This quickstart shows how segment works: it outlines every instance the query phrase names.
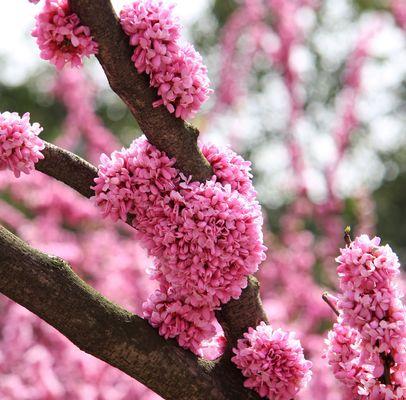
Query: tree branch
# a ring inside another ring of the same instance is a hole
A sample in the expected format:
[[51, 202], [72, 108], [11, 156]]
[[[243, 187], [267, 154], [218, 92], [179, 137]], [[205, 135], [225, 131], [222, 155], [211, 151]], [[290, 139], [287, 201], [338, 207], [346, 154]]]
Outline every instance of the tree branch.
[[[129, 39], [123, 31], [116, 15], [109, 0], [70, 0], [71, 9], [77, 13], [83, 23], [89, 26], [92, 34], [99, 45], [99, 53], [97, 57], [105, 72], [111, 87], [127, 105], [138, 122], [141, 129], [151, 143], [171, 156], [176, 158], [178, 168], [187, 175], [191, 174], [195, 180], [204, 181], [212, 177], [212, 169], [201, 153], [197, 145], [198, 130], [169, 113], [164, 106], [153, 108], [152, 104], [157, 98], [156, 91], [149, 87], [148, 79], [145, 74], [138, 74], [131, 60], [133, 50], [129, 45]], [[258, 322], [267, 319], [261, 303], [255, 278], [250, 277], [248, 286], [239, 300], [230, 302], [222, 307], [222, 311], [219, 315], [223, 329], [229, 333], [227, 338], [234, 338], [230, 343], [235, 343], [234, 339], [245, 330], [241, 329], [250, 326], [249, 322]], [[236, 309], [244, 315], [235, 313]]]
[[138, 122], [139, 126], [150, 142], [170, 156], [176, 158], [179, 169], [187, 175], [192, 175], [194, 180], [204, 181], [212, 177], [212, 168], [202, 154], [197, 144], [198, 129], [169, 113], [163, 105], [155, 109], [152, 104], [158, 98], [155, 89], [150, 88], [147, 74], [138, 74], [131, 59], [133, 50], [129, 44], [129, 39], [123, 31], [116, 15], [109, 0], [69, 0], [72, 11], [76, 12], [85, 26], [89, 26], [92, 34], [99, 45], [99, 52], [97, 57], [105, 72], [111, 87], [127, 105]]
[[[163, 339], [145, 320], [123, 309], [107, 300], [78, 277], [66, 262], [56, 257], [51, 257], [32, 248], [4, 228], [0, 226], [0, 291], [13, 300], [22, 305], [43, 319], [59, 331], [82, 350], [116, 367], [146, 385], [167, 400], [254, 400], [259, 398], [252, 392], [245, 389], [234, 380], [232, 372], [217, 368], [216, 363], [199, 359], [189, 352], [178, 347], [175, 341]], [[224, 385], [224, 380], [231, 386]]]
[[97, 176], [97, 168], [77, 155], [52, 144], [45, 142], [45, 148], [42, 152], [45, 157], [36, 164], [36, 169], [64, 183], [72, 188], [82, 195], [88, 198], [94, 195], [94, 191], [90, 187], [94, 185], [94, 180]]
[[[98, 59], [104, 70], [112, 88], [129, 107], [149, 141], [162, 151], [177, 159], [177, 166], [183, 173], [192, 175], [195, 180], [204, 181], [212, 177], [212, 170], [197, 146], [198, 130], [169, 113], [164, 107], [153, 108], [152, 104], [157, 98], [156, 91], [149, 87], [148, 79], [145, 74], [138, 74], [131, 60], [132, 50], [129, 45], [129, 40], [121, 28], [119, 21], [109, 0], [70, 0], [71, 9], [77, 13], [83, 23], [90, 27], [92, 34], [99, 45]], [[222, 311], [219, 315], [220, 322], [227, 334], [231, 344], [245, 331], [247, 326], [256, 326], [257, 321], [267, 321], [258, 292], [258, 283], [255, 278], [249, 276], [249, 283], [239, 300], [230, 302], [222, 307]], [[64, 182], [88, 198], [93, 194], [89, 188], [93, 183], [93, 179], [96, 175], [96, 170], [89, 164], [79, 159], [71, 153], [63, 151], [52, 145], [47, 145], [47, 151], [50, 155], [38, 164], [38, 169]], [[75, 174], [76, 166], [80, 172]], [[234, 311], [243, 312], [242, 316]]]

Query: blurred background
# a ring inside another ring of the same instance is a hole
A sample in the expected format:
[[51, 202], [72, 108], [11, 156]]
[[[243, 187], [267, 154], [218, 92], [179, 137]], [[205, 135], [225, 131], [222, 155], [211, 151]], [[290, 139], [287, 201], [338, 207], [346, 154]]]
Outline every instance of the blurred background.
[[[264, 235], [269, 249], [268, 257], [260, 272], [264, 302], [273, 324], [297, 331], [315, 365], [312, 385], [298, 398], [309, 399], [345, 399], [345, 393], [325, 371], [327, 364], [322, 358], [323, 341], [334, 318], [319, 298], [323, 290], [336, 291], [335, 259], [339, 252], [344, 227], [350, 225], [354, 233], [377, 234], [396, 251], [405, 266], [406, 256], [406, 0], [177, 0], [175, 10], [184, 25], [184, 39], [192, 42], [205, 59], [214, 92], [211, 98], [193, 122], [201, 131], [201, 140], [230, 146], [252, 162], [253, 176], [265, 217]], [[39, 51], [30, 33], [40, 7], [23, 0], [0, 2], [0, 111], [30, 112], [32, 121], [37, 121], [44, 127], [43, 138], [75, 151], [97, 165], [99, 155], [130, 144], [141, 133], [126, 107], [110, 89], [97, 60], [88, 60], [83, 70], [64, 70], [60, 73], [39, 57]], [[153, 289], [144, 271], [149, 261], [126, 227], [101, 220], [91, 204], [60, 184], [38, 174], [17, 181], [6, 171], [0, 175], [0, 222], [36, 247], [67, 259], [81, 275], [107, 296], [139, 313], [141, 304]], [[3, 299], [0, 311], [0, 399], [147, 399], [158, 398], [104, 364], [77, 351], [48, 327], [18, 306]], [[212, 345], [207, 342], [203, 355], [213, 357]], [[117, 12], [126, 1], [115, 0]]]

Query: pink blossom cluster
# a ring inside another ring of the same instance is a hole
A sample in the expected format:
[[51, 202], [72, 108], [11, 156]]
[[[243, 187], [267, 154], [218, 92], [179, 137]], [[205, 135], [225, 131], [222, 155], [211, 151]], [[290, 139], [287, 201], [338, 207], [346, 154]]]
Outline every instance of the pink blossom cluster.
[[211, 92], [206, 68], [199, 53], [189, 44], [182, 44], [180, 40], [180, 26], [177, 20], [172, 14], [173, 6], [167, 6], [162, 0], [138, 0], [124, 7], [119, 15], [123, 29], [130, 38], [130, 44], [135, 47], [132, 59], [139, 73], [147, 73], [150, 78], [150, 86], [157, 88], [160, 99], [153, 103], [154, 107], [164, 104], [170, 113], [175, 113], [176, 117], [186, 119], [193, 116], [208, 98]]
[[261, 228], [262, 218], [259, 205], [255, 198], [256, 193], [250, 180], [249, 164], [230, 150], [221, 151], [214, 146], [203, 146], [201, 150], [213, 168], [214, 174], [211, 180], [204, 183], [194, 182], [180, 173], [175, 166], [175, 159], [171, 159], [142, 137], [134, 141], [130, 148], [114, 152], [109, 158], [103, 154], [95, 187], [95, 201], [105, 216], [124, 220], [131, 219], [139, 238], [155, 261], [149, 272], [152, 278], [159, 282], [160, 288], [145, 304], [145, 317], [166, 337], [177, 337], [182, 346], [196, 350], [194, 343], [210, 337], [213, 333], [214, 308], [240, 296], [242, 290], [247, 284], [247, 275], [255, 272], [264, 257]]
[[299, 390], [306, 386], [311, 378], [311, 369], [312, 363], [304, 358], [303, 348], [293, 332], [286, 332], [280, 329], [274, 330], [272, 327], [263, 322], [254, 329], [250, 328], [243, 338], [238, 340], [237, 347], [232, 350], [235, 354], [231, 361], [241, 370], [243, 375], [247, 378], [244, 382], [244, 386], [255, 390], [262, 397], [267, 397], [274, 400], [289, 400], [296, 396]]
[[333, 328], [329, 333], [326, 341], [328, 348], [326, 355], [335, 376], [345, 387], [349, 391], [347, 396], [357, 400], [368, 400], [372, 399], [381, 400], [399, 400], [404, 399], [405, 394], [404, 379], [389, 385], [385, 384], [382, 378], [383, 370], [378, 360], [378, 365], [370, 360], [366, 362], [362, 349], [363, 344], [362, 339], [358, 331], [342, 323], [342, 318], [339, 318], [338, 323], [334, 324]]
[[402, 294], [397, 285], [397, 279], [400, 273], [398, 258], [388, 245], [381, 246], [378, 236], [371, 239], [366, 235], [361, 235], [343, 249], [337, 260], [339, 264], [337, 269], [342, 293], [338, 297], [338, 308], [340, 312], [340, 319], [329, 336], [327, 356], [337, 378], [346, 384], [357, 398], [396, 399], [404, 398], [406, 391], [406, 310], [401, 300]]
[[40, 49], [40, 55], [44, 60], [48, 60], [55, 65], [57, 69], [61, 69], [65, 64], [70, 63], [72, 67], [77, 67], [81, 66], [83, 57], [92, 55], [97, 53], [98, 49], [98, 45], [92, 38], [89, 27], [82, 25], [77, 15], [69, 11], [69, 4], [68, 0], [46, 0], [42, 10], [36, 17], [36, 25], [31, 35], [36, 38], [37, 43]]
[[0, 170], [8, 169], [12, 171], [17, 178], [22, 172], [28, 174], [35, 168], [35, 164], [44, 157], [41, 151], [45, 147], [43, 142], [38, 136], [42, 130], [38, 123], [30, 124], [30, 114], [26, 113], [21, 117], [16, 113], [5, 112], [0, 114]]

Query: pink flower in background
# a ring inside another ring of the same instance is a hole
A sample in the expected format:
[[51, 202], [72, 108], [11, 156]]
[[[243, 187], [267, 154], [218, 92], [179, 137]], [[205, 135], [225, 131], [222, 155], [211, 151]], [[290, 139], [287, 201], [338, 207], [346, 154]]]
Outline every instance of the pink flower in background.
[[41, 152], [44, 148], [44, 143], [38, 136], [42, 130], [38, 123], [30, 124], [30, 114], [26, 113], [21, 117], [16, 113], [5, 112], [0, 114], [0, 170], [9, 169], [13, 172], [16, 177], [20, 176], [21, 172], [28, 174], [35, 168], [35, 163], [44, 158]]
[[276, 400], [289, 400], [293, 398], [301, 388], [305, 387], [311, 378], [311, 369], [312, 363], [304, 358], [303, 349], [299, 341], [295, 338], [295, 334], [291, 332], [286, 332], [280, 329], [275, 330], [263, 322], [254, 329], [249, 327], [248, 333], [244, 333], [244, 338], [237, 341], [237, 348], [232, 349], [235, 354], [232, 361], [247, 379], [244, 382], [244, 386], [255, 390], [261, 396]]
[[63, 135], [57, 139], [56, 144], [74, 152], [78, 150], [81, 146], [85, 146], [85, 151], [88, 159], [93, 163], [98, 163], [102, 153], [110, 153], [115, 149], [119, 148], [119, 142], [112, 132], [107, 129], [100, 118], [95, 111], [95, 103], [98, 93], [93, 82], [89, 78], [84, 69], [72, 68], [65, 68], [57, 74], [53, 89], [53, 93], [64, 104], [67, 114], [63, 126]]
[[395, 19], [399, 26], [405, 30], [406, 30], [406, 2], [403, 0], [392, 0], [391, 3], [392, 12], [393, 12]]
[[158, 89], [159, 100], [153, 103], [154, 107], [164, 104], [169, 112], [180, 118], [185, 119], [193, 116], [208, 98], [211, 92], [206, 68], [200, 55], [191, 45], [180, 43], [180, 26], [178, 20], [172, 14], [173, 6], [168, 6], [159, 0], [138, 0], [129, 5], [124, 6], [120, 14], [121, 23], [126, 34], [130, 36], [130, 44], [135, 47], [132, 59], [139, 73], [147, 73], [150, 77], [150, 85]]
[[37, 38], [37, 43], [40, 49], [40, 55], [44, 60], [48, 60], [55, 65], [60, 70], [65, 64], [70, 63], [72, 67], [78, 67], [82, 65], [83, 57], [92, 55], [97, 53], [98, 49], [97, 43], [93, 40], [88, 27], [81, 24], [77, 15], [69, 11], [69, 5], [67, 0], [46, 0], [43, 9], [36, 17], [36, 26], [32, 32], [32, 36]]
[[401, 300], [403, 296], [397, 285], [397, 279], [400, 274], [400, 267], [397, 256], [388, 245], [381, 246], [378, 236], [371, 239], [366, 235], [361, 235], [343, 249], [337, 260], [339, 264], [337, 268], [342, 293], [338, 295], [338, 306], [340, 317], [338, 322], [329, 334], [327, 357], [336, 377], [349, 387], [357, 399], [401, 399], [406, 393], [406, 311]]

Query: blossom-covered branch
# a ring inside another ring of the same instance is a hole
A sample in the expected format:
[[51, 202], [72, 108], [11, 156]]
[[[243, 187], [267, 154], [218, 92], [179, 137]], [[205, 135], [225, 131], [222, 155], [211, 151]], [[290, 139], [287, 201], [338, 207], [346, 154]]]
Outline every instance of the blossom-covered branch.
[[[176, 166], [187, 176], [191, 174], [194, 180], [203, 181], [210, 179], [213, 173], [209, 164], [202, 154], [197, 145], [198, 133], [197, 129], [168, 113], [163, 107], [154, 108], [152, 104], [158, 99], [155, 90], [150, 88], [144, 75], [137, 73], [131, 61], [131, 50], [128, 43], [128, 38], [124, 33], [109, 0], [69, 0], [72, 11], [76, 12], [82, 23], [89, 27], [93, 36], [98, 44], [99, 51], [97, 56], [107, 76], [112, 89], [120, 96], [132, 112], [149, 141], [162, 151], [176, 159]], [[79, 181], [87, 182], [92, 175], [87, 173], [77, 179], [72, 171], [67, 173], [56, 167], [61, 165], [58, 161], [53, 168], [55, 152], [38, 165], [38, 169], [66, 183], [87, 197], [91, 196], [91, 189], [85, 189]], [[247, 310], [246, 314], [235, 315], [231, 312], [227, 312], [228, 304], [222, 306], [225, 310], [221, 319], [223, 328], [228, 331], [239, 321], [244, 321], [253, 319], [258, 322], [264, 320], [265, 313], [259, 301], [247, 307], [241, 307], [241, 311]], [[250, 279], [246, 290], [249, 294], [245, 297], [258, 300], [256, 279]], [[244, 329], [249, 326], [244, 323]], [[108, 31], [104, 28], [109, 25]]]
[[[191, 353], [180, 348], [172, 341], [165, 340], [146, 321], [110, 302], [79, 278], [72, 270], [69, 265], [59, 258], [50, 256], [33, 249], [24, 242], [0, 226], [0, 291], [13, 300], [27, 308], [57, 329], [82, 350], [103, 360], [135, 378], [168, 400], [186, 400], [190, 399], [203, 400], [211, 399], [220, 400], [254, 400], [258, 398], [254, 393], [243, 388], [230, 372], [223, 370], [216, 371], [214, 362], [210, 362], [199, 359]], [[230, 388], [222, 384], [223, 379], [230, 383]]]
[[71, 9], [79, 16], [82, 23], [89, 27], [92, 34], [99, 46], [98, 58], [105, 72], [111, 87], [127, 105], [135, 117], [141, 129], [152, 144], [172, 157], [176, 158], [178, 168], [186, 175], [192, 175], [195, 180], [204, 181], [212, 176], [211, 168], [201, 153], [197, 145], [198, 129], [171, 114], [163, 107], [153, 107], [153, 103], [159, 99], [155, 89], [150, 88], [147, 75], [138, 74], [131, 60], [133, 51], [130, 46], [128, 37], [124, 32], [109, 0], [70, 0]]

